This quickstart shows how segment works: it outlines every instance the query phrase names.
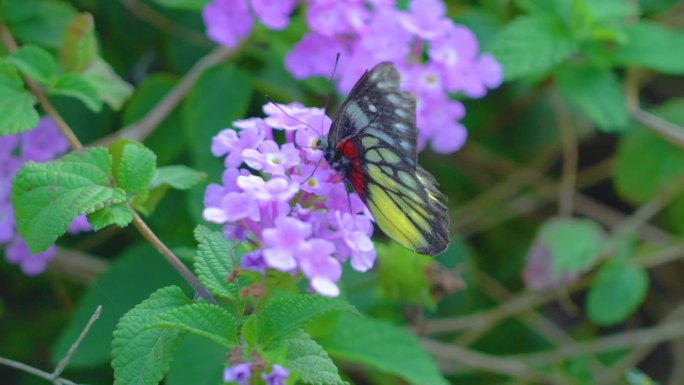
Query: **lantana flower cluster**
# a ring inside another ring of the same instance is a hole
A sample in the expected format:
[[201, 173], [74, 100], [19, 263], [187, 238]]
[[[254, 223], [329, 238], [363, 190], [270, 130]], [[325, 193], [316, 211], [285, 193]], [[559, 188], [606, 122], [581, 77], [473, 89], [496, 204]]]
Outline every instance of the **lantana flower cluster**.
[[224, 157], [226, 169], [222, 177], [222, 184], [210, 184], [205, 192], [203, 216], [207, 221], [224, 225], [224, 234], [230, 239], [251, 242], [255, 247], [254, 251], [243, 256], [242, 268], [263, 272], [270, 268], [294, 274], [301, 272], [308, 280], [312, 290], [326, 296], [336, 296], [340, 293], [337, 283], [341, 276], [341, 263], [350, 258], [352, 268], [364, 272], [372, 267], [377, 253], [370, 238], [373, 228], [370, 215], [358, 196], [347, 191], [341, 176], [322, 160], [322, 151], [316, 149], [317, 140], [329, 130], [331, 121], [320, 108], [306, 108], [299, 104], [279, 105], [268, 104], [263, 107], [266, 117], [241, 120], [232, 123], [236, 129], [227, 128], [213, 138], [211, 151], [215, 156]]
[[446, 16], [446, 6], [442, 0], [411, 0], [407, 10], [398, 10], [393, 0], [214, 0], [202, 10], [209, 37], [218, 43], [230, 47], [235, 47], [251, 32], [255, 16], [268, 28], [276, 30], [285, 28], [297, 4], [305, 5], [305, 19], [310, 29], [286, 56], [285, 65], [294, 77], [330, 76], [338, 52], [341, 56], [338, 68], [338, 90], [343, 93], [348, 92], [364, 71], [383, 61], [393, 61], [402, 74], [402, 88], [415, 94], [418, 100], [417, 107], [418, 145], [420, 151], [429, 143], [434, 151], [448, 154], [459, 149], [468, 137], [465, 127], [459, 122], [466, 113], [462, 103], [450, 98], [450, 94], [461, 93], [470, 98], [483, 97], [489, 89], [498, 87], [502, 81], [502, 67], [491, 55], [480, 53], [477, 39], [467, 27], [457, 24]]
[[[14, 213], [10, 198], [12, 180], [22, 164], [28, 161], [41, 162], [49, 161], [66, 152], [69, 148], [69, 144], [59, 131], [53, 120], [48, 117], [42, 117], [35, 129], [21, 134], [6, 136], [0, 136], [0, 247], [4, 247], [4, 253], [8, 262], [19, 265], [25, 275], [38, 275], [46, 269], [47, 264], [55, 255], [57, 250], [55, 246], [51, 246], [46, 250], [37, 254], [31, 254], [26, 243], [16, 231]], [[69, 228], [70, 234], [91, 229], [84, 215], [75, 219]]]

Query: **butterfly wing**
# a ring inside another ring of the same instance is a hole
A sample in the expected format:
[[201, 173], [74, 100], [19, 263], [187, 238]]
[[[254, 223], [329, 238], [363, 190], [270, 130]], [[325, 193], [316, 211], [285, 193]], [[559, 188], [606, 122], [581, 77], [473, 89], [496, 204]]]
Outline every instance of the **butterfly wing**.
[[336, 143], [339, 152], [350, 160], [349, 169], [345, 170], [347, 179], [372, 212], [378, 225], [386, 234], [406, 247], [422, 254], [435, 255], [444, 250], [449, 243], [447, 207], [441, 202], [446, 197], [438, 191], [434, 177], [417, 165], [417, 134], [415, 122], [415, 99], [411, 94], [400, 91], [400, 75], [392, 63], [381, 63], [362, 76], [336, 114], [328, 139], [330, 143]]

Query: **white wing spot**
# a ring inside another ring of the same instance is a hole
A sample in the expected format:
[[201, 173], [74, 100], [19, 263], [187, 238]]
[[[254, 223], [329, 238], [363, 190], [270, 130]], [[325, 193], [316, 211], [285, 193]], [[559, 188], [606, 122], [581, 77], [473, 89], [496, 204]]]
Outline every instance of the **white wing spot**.
[[401, 132], [408, 132], [410, 127], [404, 123], [400, 122], [396, 122], [392, 124], [394, 128]]
[[377, 107], [373, 104], [368, 104], [368, 110], [373, 113], [376, 113], [377, 111]]
[[395, 105], [401, 106], [405, 103], [404, 102], [401, 97], [397, 94], [393, 93], [390, 93], [386, 95], [388, 101]]
[[355, 131], [365, 127], [369, 125], [369, 119], [356, 102], [350, 102], [346, 109], [348, 113], [349, 118], [351, 119], [354, 124]]
[[389, 145], [392, 146], [395, 144], [395, 140], [386, 133], [380, 130], [374, 128], [370, 128], [366, 130], [366, 134], [371, 135], [385, 142]]
[[405, 110], [398, 108], [394, 110], [395, 114], [400, 117], [405, 119], [409, 117], [408, 112], [405, 111]]
[[388, 90], [393, 88], [393, 83], [389, 81], [382, 81], [377, 83], [376, 84], [376, 85], [379, 89], [384, 90]]

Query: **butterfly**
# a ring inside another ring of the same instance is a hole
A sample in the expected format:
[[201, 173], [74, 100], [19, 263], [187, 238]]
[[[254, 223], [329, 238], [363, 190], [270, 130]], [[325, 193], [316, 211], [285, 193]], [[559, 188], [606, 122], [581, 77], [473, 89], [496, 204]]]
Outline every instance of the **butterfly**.
[[447, 198], [438, 190], [435, 178], [417, 164], [416, 100], [412, 94], [400, 91], [400, 74], [391, 62], [383, 62], [363, 74], [336, 113], [327, 137], [320, 138], [319, 144], [329, 165], [344, 176], [346, 182], [350, 184], [374, 216], [376, 222], [385, 233], [405, 247], [421, 254], [436, 255], [443, 251], [449, 244], [447, 207], [441, 202]]

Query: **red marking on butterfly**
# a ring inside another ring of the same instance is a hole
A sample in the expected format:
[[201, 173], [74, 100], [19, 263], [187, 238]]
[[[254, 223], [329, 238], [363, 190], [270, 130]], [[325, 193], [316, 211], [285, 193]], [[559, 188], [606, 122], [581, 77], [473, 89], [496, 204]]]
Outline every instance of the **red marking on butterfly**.
[[363, 170], [357, 149], [351, 139], [342, 139], [337, 145], [337, 150], [341, 152], [342, 155], [351, 161], [351, 168], [349, 178], [355, 190], [359, 196], [363, 198], [365, 189], [364, 184]]

